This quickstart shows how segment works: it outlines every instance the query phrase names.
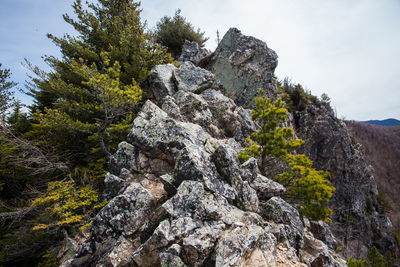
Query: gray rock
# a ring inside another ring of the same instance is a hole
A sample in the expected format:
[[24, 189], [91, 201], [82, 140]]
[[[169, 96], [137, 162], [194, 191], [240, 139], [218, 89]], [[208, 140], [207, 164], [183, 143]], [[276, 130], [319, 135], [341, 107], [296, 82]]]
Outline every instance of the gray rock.
[[329, 248], [335, 250], [337, 246], [337, 244], [336, 240], [331, 231], [329, 226], [326, 222], [320, 221], [310, 221], [310, 230], [315, 238], [320, 240], [326, 244]]
[[215, 250], [215, 266], [239, 266], [245, 255], [247, 255], [256, 248], [263, 245], [267, 248], [273, 250], [276, 244], [276, 240], [273, 235], [268, 234], [263, 228], [259, 226], [250, 225], [248, 226], [234, 227], [231, 231], [226, 231], [218, 241]]
[[216, 81], [214, 74], [206, 70], [199, 67], [196, 67], [193, 63], [189, 62], [184, 62], [180, 67], [173, 72], [173, 78], [177, 86], [178, 90], [189, 91], [189, 92], [200, 93], [206, 89], [212, 88], [216, 89], [220, 88]]
[[109, 235], [110, 231], [123, 234], [124, 235], [131, 235], [140, 228], [140, 226], [146, 222], [149, 213], [153, 208], [155, 201], [149, 192], [139, 184], [133, 183], [121, 194], [111, 200], [99, 213], [95, 218], [93, 224], [93, 228], [96, 235], [103, 236]]
[[118, 177], [109, 173], [107, 173], [105, 177], [104, 184], [105, 182], [105, 187], [102, 195], [104, 200], [109, 200], [113, 198], [118, 195], [118, 194], [124, 186], [125, 184], [125, 180]]
[[163, 98], [169, 95], [173, 95], [177, 90], [177, 89], [173, 80], [173, 73], [176, 69], [175, 65], [169, 64], [165, 65], [158, 65], [154, 67], [151, 71], [150, 78], [150, 89], [154, 97], [159, 104], [162, 104]]
[[203, 127], [203, 128], [207, 128], [213, 121], [213, 116], [211, 112], [208, 107], [208, 104], [204, 98], [200, 95], [189, 92], [184, 91], [180, 91], [173, 96], [179, 108], [180, 113], [182, 114], [185, 120], [199, 125]]
[[240, 173], [243, 180], [248, 181], [251, 183], [258, 177], [258, 167], [257, 160], [254, 158], [250, 158], [240, 166]]
[[304, 245], [303, 249], [299, 253], [301, 260], [309, 266], [316, 267], [344, 267], [348, 265], [345, 260], [339, 257], [331, 250], [329, 250], [328, 246], [321, 241], [314, 238], [310, 232], [306, 231], [304, 237]]
[[209, 68], [215, 75], [218, 80], [222, 83], [224, 90], [224, 94], [234, 99], [237, 104], [241, 106], [253, 105], [253, 99], [258, 92], [259, 88], [263, 88], [266, 92], [267, 96], [274, 98], [277, 92], [276, 84], [273, 74], [278, 62], [277, 60], [278, 56], [274, 51], [267, 47], [265, 43], [253, 37], [244, 36], [237, 28], [231, 28], [224, 36], [212, 57]]
[[195, 64], [196, 63], [201, 59], [211, 53], [207, 49], [199, 47], [198, 42], [185, 40], [180, 57], [178, 59], [179, 62], [184, 62], [189, 61]]
[[135, 162], [135, 147], [130, 144], [124, 141], [118, 145], [118, 149], [115, 154], [114, 153], [110, 159], [110, 172], [115, 175], [119, 176], [122, 168], [129, 169], [130, 169], [131, 165], [136, 163]]
[[275, 196], [282, 196], [286, 193], [286, 188], [282, 185], [259, 174], [257, 176], [250, 185], [253, 188], [257, 191], [257, 194], [260, 200], [267, 200]]
[[171, 231], [171, 226], [169, 220], [165, 220], [160, 222], [158, 226], [154, 231], [151, 237], [141, 246], [132, 254], [132, 258], [135, 263], [139, 266], [145, 266], [160, 265], [160, 254], [168, 245], [174, 241], [175, 237]]
[[228, 184], [223, 181], [220, 177], [215, 167], [211, 162], [209, 153], [208, 153], [203, 150], [198, 146], [193, 145], [187, 147], [182, 150], [177, 160], [174, 173], [174, 179], [175, 177], [174, 185], [179, 186], [180, 182], [184, 180], [188, 180], [203, 181], [206, 188], [212, 191], [220, 194], [225, 197], [229, 199], [235, 199], [235, 192], [233, 188]]
[[276, 223], [280, 223], [286, 225], [283, 229], [283, 236], [288, 240], [291, 245], [296, 248], [301, 248], [303, 244], [303, 240], [304, 232], [303, 225], [298, 212], [296, 209], [282, 199], [278, 197], [273, 197], [266, 202], [261, 204], [260, 205], [260, 212], [264, 219], [270, 220]]
[[172, 119], [162, 110], [150, 101], [147, 101], [138, 115], [133, 124], [134, 125], [128, 136], [128, 142], [135, 145], [152, 157], [166, 160], [169, 162], [174, 162], [176, 157], [179, 155], [179, 151], [185, 147], [194, 144], [201, 145], [205, 144], [209, 135], [199, 126], [194, 124], [181, 122]]
[[238, 153], [228, 145], [222, 143], [215, 151], [212, 155], [211, 159], [214, 163], [219, 174], [231, 185], [236, 185], [234, 184], [238, 182], [233, 180], [235, 176], [239, 176], [239, 163], [237, 157]]
[[185, 267], [187, 266], [182, 260], [179, 256], [171, 254], [172, 253], [161, 253], [160, 256], [160, 266], [163, 267]]
[[165, 98], [163, 106], [169, 115], [182, 121], [186, 121], [200, 125], [212, 136], [219, 139], [226, 138], [235, 138], [236, 141], [243, 143], [243, 140], [251, 133], [257, 129], [253, 121], [251, 120], [250, 111], [237, 106], [232, 99], [225, 96], [220, 92], [212, 89], [208, 89], [199, 95], [184, 91], [180, 91], [173, 96], [174, 100], [170, 98]]
[[172, 175], [168, 174], [165, 174], [160, 176], [160, 181], [163, 183], [164, 187], [164, 188], [169, 195], [173, 195], [175, 194], [177, 190], [173, 183], [174, 183], [174, 179]]
[[184, 121], [184, 119], [182, 115], [181, 116], [181, 111], [179, 107], [176, 103], [174, 98], [170, 96], [166, 96], [163, 100], [162, 109], [163, 110], [172, 118], [179, 121]]
[[219, 130], [221, 134], [219, 138], [229, 137], [235, 138], [235, 140], [242, 143], [244, 139], [257, 129], [254, 123], [251, 119], [250, 111], [237, 106], [234, 101], [228, 97], [224, 95], [219, 91], [210, 89], [205, 91], [201, 94], [203, 98], [207, 101], [210, 110], [214, 117], [213, 123]]
[[208, 258], [211, 252], [213, 252], [216, 240], [220, 238], [222, 232], [225, 228], [225, 224], [221, 223], [219, 224], [211, 225], [207, 225], [203, 227], [197, 229], [190, 235], [184, 238], [182, 242], [183, 251], [182, 252], [182, 258], [191, 266], [203, 266], [204, 261]]
[[243, 210], [248, 211], [257, 212], [259, 209], [259, 198], [258, 198], [256, 190], [255, 190], [249, 185], [248, 181], [245, 181], [236, 187], [238, 192], [239, 205]]

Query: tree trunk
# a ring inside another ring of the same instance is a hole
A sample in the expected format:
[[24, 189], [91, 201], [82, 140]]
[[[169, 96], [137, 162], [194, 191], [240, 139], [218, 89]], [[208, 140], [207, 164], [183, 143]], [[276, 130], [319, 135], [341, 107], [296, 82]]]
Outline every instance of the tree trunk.
[[102, 150], [108, 162], [110, 160], [111, 156], [111, 154], [106, 147], [105, 143], [104, 142], [104, 138], [103, 138], [105, 130], [106, 130], [110, 123], [108, 120], [104, 120], [106, 121], [103, 121], [98, 130], [98, 132], [99, 142]]

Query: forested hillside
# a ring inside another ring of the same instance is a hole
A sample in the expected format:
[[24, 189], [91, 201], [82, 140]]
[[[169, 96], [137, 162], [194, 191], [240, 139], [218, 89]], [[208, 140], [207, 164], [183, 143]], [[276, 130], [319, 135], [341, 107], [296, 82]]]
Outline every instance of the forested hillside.
[[352, 137], [353, 137], [355, 141], [361, 144], [361, 148], [364, 152], [368, 163], [372, 165], [374, 169], [374, 175], [384, 204], [386, 199], [389, 205], [390, 206], [384, 205], [390, 211], [389, 215], [397, 231], [400, 230], [400, 160], [400, 126], [384, 126], [372, 125], [361, 122], [351, 121], [347, 121], [346, 124]]

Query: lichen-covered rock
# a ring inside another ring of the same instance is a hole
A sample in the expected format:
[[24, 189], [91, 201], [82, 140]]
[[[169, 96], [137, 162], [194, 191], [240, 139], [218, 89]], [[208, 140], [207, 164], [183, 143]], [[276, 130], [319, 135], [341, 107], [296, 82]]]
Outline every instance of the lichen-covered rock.
[[110, 172], [115, 175], [119, 176], [122, 168], [128, 169], [132, 166], [131, 165], [135, 163], [136, 158], [135, 147], [130, 144], [124, 141], [125, 142], [121, 142], [118, 146], [118, 149], [115, 154], [111, 156], [110, 163]]
[[203, 145], [206, 141], [208, 135], [199, 125], [177, 121], [171, 118], [162, 110], [157, 106], [148, 100], [144, 105], [142, 110], [134, 121], [134, 126], [128, 136], [128, 142], [136, 146], [153, 158], [157, 158], [164, 159], [170, 162], [174, 162], [181, 149], [192, 144]]
[[100, 212], [96, 217], [93, 223], [95, 226], [97, 235], [107, 235], [111, 231], [121, 233], [128, 236], [132, 234], [139, 229], [142, 224], [148, 219], [148, 213], [153, 207], [155, 201], [150, 193], [143, 187], [139, 184], [133, 183], [121, 194], [112, 199]]
[[191, 41], [185, 40], [184, 44], [182, 48], [182, 52], [179, 58], [178, 57], [178, 61], [183, 62], [189, 61], [193, 63], [197, 63], [198, 61], [206, 56], [211, 53], [206, 49], [201, 47], [200, 47], [198, 43], [194, 41]]
[[177, 90], [176, 86], [173, 79], [173, 73], [176, 69], [175, 65], [169, 64], [165, 65], [158, 65], [154, 67], [151, 71], [150, 78], [150, 91], [152, 92], [153, 96], [160, 105], [164, 97], [169, 95], [173, 95]]
[[163, 267], [185, 267], [187, 266], [182, 260], [179, 256], [174, 255], [170, 253], [161, 253], [160, 256], [160, 266]]
[[301, 250], [300, 254], [300, 258], [309, 266], [314, 267], [332, 267], [347, 266], [346, 261], [340, 257], [339, 257], [332, 252], [325, 243], [315, 238], [310, 232], [306, 231], [304, 237], [304, 248], [306, 249]]
[[236, 28], [231, 28], [224, 36], [213, 55], [208, 68], [212, 71], [223, 86], [225, 95], [231, 97], [238, 105], [242, 106], [253, 105], [253, 100], [259, 89], [262, 88], [266, 91], [267, 96], [275, 98], [277, 93], [276, 82], [273, 74], [278, 62], [276, 53], [263, 42], [253, 37], [245, 36]]
[[310, 225], [309, 230], [313, 233], [314, 237], [320, 240], [326, 244], [330, 249], [334, 249], [335, 250], [337, 246], [337, 243], [335, 238], [331, 231], [330, 227], [329, 226], [326, 222], [322, 221], [310, 221]]
[[275, 196], [284, 196], [286, 189], [284, 186], [259, 174], [258, 174], [251, 184], [251, 187], [255, 189], [260, 200], [267, 200]]
[[118, 194], [124, 186], [125, 184], [125, 180], [118, 177], [109, 173], [107, 173], [104, 181], [105, 187], [102, 195], [105, 200], [109, 200], [118, 195]]
[[218, 89], [220, 85], [218, 85], [214, 74], [206, 70], [196, 66], [190, 62], [184, 62], [178, 69], [173, 70], [173, 78], [178, 90], [187, 91], [196, 93], [200, 93], [206, 89], [211, 88]]
[[250, 253], [255, 249], [261, 247], [267, 249], [274, 250], [276, 243], [276, 238], [272, 235], [267, 233], [262, 227], [255, 225], [245, 226], [247, 225], [241, 225], [239, 226], [234, 226], [230, 231], [226, 231], [220, 239], [219, 239], [215, 249], [215, 266], [239, 266], [240, 262], [244, 259], [246, 255]]
[[[154, 67], [149, 84], [155, 98], [145, 102], [134, 121], [126, 142], [121, 143], [110, 163], [111, 173], [106, 176], [104, 197], [110, 201], [100, 210], [94, 220], [87, 237], [75, 254], [64, 266], [264, 266], [309, 266], [313, 264], [336, 264], [341, 258], [304, 228], [297, 210], [279, 197], [284, 195], [285, 188], [260, 174], [256, 158], [252, 158], [241, 165], [237, 158], [238, 152], [243, 149], [244, 139], [258, 128], [251, 118], [251, 112], [217, 90], [218, 84], [213, 74], [186, 61], [178, 69], [171, 65]], [[276, 65], [276, 55], [258, 40], [246, 37], [231, 29], [218, 49], [215, 60], [222, 60], [222, 55], [235, 54], [226, 62], [221, 61], [217, 64], [231, 64], [233, 75], [239, 74], [236, 86], [241, 78], [247, 89], [242, 94], [239, 87], [232, 88], [231, 95], [238, 103], [251, 97], [253, 86], [269, 85], [272, 80], [265, 80], [264, 76], [272, 73]], [[327, 240], [326, 235], [318, 237]], [[274, 91], [272, 86], [267, 92]]]
[[298, 249], [302, 247], [303, 243], [304, 229], [300, 216], [297, 210], [289, 204], [279, 197], [273, 197], [266, 202], [262, 204], [260, 208], [260, 212], [263, 217], [276, 223], [281, 223], [290, 227], [284, 227], [285, 237], [287, 236], [290, 244], [294, 247]]

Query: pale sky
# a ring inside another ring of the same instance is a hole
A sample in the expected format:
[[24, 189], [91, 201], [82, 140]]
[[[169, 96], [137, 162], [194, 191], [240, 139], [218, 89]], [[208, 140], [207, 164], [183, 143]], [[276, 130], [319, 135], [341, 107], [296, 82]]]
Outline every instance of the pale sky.
[[[146, 19], [151, 29], [163, 15], [173, 16], [176, 9], [180, 8], [183, 16], [195, 26], [200, 28], [210, 39], [206, 44], [207, 48], [213, 50], [216, 46], [216, 30], [220, 32], [221, 37], [231, 26], [241, 30], [243, 34], [253, 36], [264, 41], [278, 53], [279, 59], [276, 75], [280, 78], [289, 77], [294, 81], [300, 83], [318, 97], [324, 92], [328, 94], [339, 117], [358, 120], [400, 118], [400, 0], [295, 0], [221, 0], [217, 1], [213, 0], [142, 0], [142, 18]], [[73, 33], [71, 27], [62, 21], [62, 13], [70, 13], [72, 0], [0, 0], [0, 63], [13, 71], [13, 79], [23, 85], [27, 71], [20, 64], [26, 56], [34, 64], [45, 67], [40, 57], [45, 54], [60, 56], [58, 50], [45, 36], [47, 32], [59, 36], [65, 33]], [[30, 101], [20, 95], [26, 103]]]

